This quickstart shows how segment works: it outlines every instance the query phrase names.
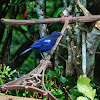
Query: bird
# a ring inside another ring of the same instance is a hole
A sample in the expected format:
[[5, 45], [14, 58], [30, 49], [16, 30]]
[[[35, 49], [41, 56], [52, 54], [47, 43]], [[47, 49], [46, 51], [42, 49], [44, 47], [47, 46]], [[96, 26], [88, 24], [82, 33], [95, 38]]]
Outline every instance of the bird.
[[21, 55], [22, 55], [27, 52], [31, 50], [32, 50], [36, 49], [38, 52], [39, 50], [39, 52], [44, 60], [43, 54], [42, 56], [42, 53], [47, 51], [51, 49], [52, 49], [52, 48], [55, 44], [57, 39], [58, 39], [59, 36], [64, 35], [62, 33], [55, 31], [53, 32], [49, 35], [41, 39], [40, 39], [31, 45], [30, 48], [27, 49], [20, 54]]

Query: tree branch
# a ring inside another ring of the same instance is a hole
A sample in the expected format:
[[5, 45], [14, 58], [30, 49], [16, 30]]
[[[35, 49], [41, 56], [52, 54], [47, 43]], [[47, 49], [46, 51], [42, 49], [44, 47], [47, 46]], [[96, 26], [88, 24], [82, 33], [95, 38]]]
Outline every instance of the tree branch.
[[11, 25], [27, 25], [40, 24], [51, 23], [55, 23], [60, 22], [64, 23], [64, 20], [69, 20], [69, 23], [78, 22], [91, 22], [100, 20], [100, 15], [91, 15], [93, 16], [88, 16], [90, 17], [86, 16], [75, 17], [67, 16], [68, 17], [65, 16], [61, 18], [51, 18], [41, 19], [27, 20], [20, 20], [10, 19], [6, 19], [2, 18], [1, 21], [3, 23]]

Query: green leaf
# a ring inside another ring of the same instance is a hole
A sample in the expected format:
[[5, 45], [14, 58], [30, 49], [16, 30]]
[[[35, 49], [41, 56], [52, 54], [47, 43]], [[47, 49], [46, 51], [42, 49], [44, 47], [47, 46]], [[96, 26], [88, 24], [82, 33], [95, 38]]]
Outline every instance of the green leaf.
[[92, 89], [94, 88], [90, 87], [89, 82], [90, 84], [90, 79], [86, 77], [84, 77], [81, 75], [78, 80], [77, 83], [77, 87], [80, 92], [81, 92], [85, 95], [92, 100], [94, 99], [96, 91], [96, 89]]
[[63, 66], [56, 66], [56, 69], [63, 69]]
[[4, 71], [3, 69], [3, 74], [9, 75], [8, 74], [8, 72], [6, 68]]
[[36, 7], [34, 7], [36, 3], [37, 2], [34, 1], [26, 3], [26, 12], [27, 14], [32, 13], [32, 9], [34, 12], [35, 8]]
[[92, 83], [88, 84], [92, 87], [95, 87], [96, 85]]
[[0, 76], [1, 78], [5, 78], [5, 75], [1, 74]]
[[24, 91], [23, 96], [25, 96], [25, 92]]
[[54, 81], [50, 81], [50, 82], [51, 87], [54, 83]]
[[61, 76], [56, 72], [55, 74], [56, 78], [59, 78]]
[[65, 100], [65, 96], [62, 96], [57, 99], [59, 100]]
[[49, 71], [48, 73], [49, 77], [54, 77], [55, 75], [55, 71]]
[[54, 18], [58, 17], [61, 13], [64, 7], [59, 7], [61, 8], [56, 8], [58, 9], [54, 12], [53, 17]]
[[0, 79], [0, 85], [3, 85], [3, 82], [1, 78]]
[[54, 95], [63, 95], [63, 93], [61, 89], [54, 89], [56, 90], [50, 92]]
[[81, 96], [80, 96], [76, 99], [79, 100], [88, 100], [88, 98]]
[[56, 75], [57, 73], [60, 77], [61, 74], [61, 70], [63, 69], [63, 66], [56, 66]]
[[5, 93], [0, 93], [0, 95], [5, 95]]
[[63, 93], [61, 89], [57, 89], [57, 91], [58, 95], [62, 95]]
[[16, 68], [15, 70], [11, 71], [9, 75], [9, 76], [14, 74], [16, 72]]
[[66, 79], [67, 79], [67, 83], [66, 83], [68, 87], [69, 84], [69, 86], [73, 84], [74, 78], [71, 76], [67, 76]]
[[2, 73], [1, 69], [0, 71], [0, 75]]
[[68, 81], [64, 76], [63, 78], [61, 75], [60, 80], [63, 84], [67, 82]]
[[[72, 94], [71, 95], [70, 93], [72, 100], [76, 100], [77, 96], [76, 96]], [[69, 98], [68, 100], [70, 100]]]
[[24, 97], [27, 93], [28, 95], [28, 91], [24, 92], [23, 91], [23, 95]]
[[6, 69], [8, 70], [6, 71], [10, 71], [11, 69], [11, 67], [10, 69], [8, 65]]
[[68, 91], [75, 96], [79, 96], [83, 94], [79, 92], [79, 90], [72, 88]]
[[50, 92], [54, 95], [58, 95], [56, 91], [52, 91]]
[[76, 87], [77, 89], [77, 85], [76, 84], [73, 88], [75, 89]]
[[45, 85], [45, 87], [48, 88], [46, 89], [51, 88], [51, 86], [50, 82], [47, 81]]
[[25, 31], [27, 31], [28, 30], [26, 26], [22, 25], [21, 24], [21, 28]]

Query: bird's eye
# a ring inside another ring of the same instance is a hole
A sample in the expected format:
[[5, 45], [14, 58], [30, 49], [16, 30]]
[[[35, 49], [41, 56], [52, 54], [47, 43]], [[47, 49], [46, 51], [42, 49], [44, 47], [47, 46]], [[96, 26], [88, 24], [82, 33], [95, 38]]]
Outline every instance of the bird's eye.
[[60, 35], [59, 31], [57, 34]]

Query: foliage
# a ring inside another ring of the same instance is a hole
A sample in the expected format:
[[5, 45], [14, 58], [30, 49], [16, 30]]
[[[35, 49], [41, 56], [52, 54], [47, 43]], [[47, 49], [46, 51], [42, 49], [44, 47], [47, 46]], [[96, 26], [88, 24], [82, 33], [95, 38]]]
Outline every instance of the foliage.
[[[94, 98], [96, 94], [96, 89], [92, 89], [92, 87], [96, 86], [95, 85], [91, 83], [90, 84], [90, 79], [86, 77], [80, 76], [78, 80], [77, 79], [77, 84], [73, 87], [71, 88], [72, 85], [75, 85], [73, 84], [75, 80], [74, 81], [72, 77], [68, 78], [70, 77], [65, 77], [62, 75], [63, 67], [64, 66], [56, 66], [56, 70], [54, 71], [50, 71], [46, 74], [48, 75], [45, 75], [46, 83], [45, 85], [48, 90], [51, 90], [51, 93], [56, 96], [59, 100], [64, 100], [65, 98], [66, 93], [65, 92], [66, 90], [69, 91], [70, 97], [71, 95], [72, 100], [77, 100], [75, 99], [80, 100], [88, 100], [89, 97], [91, 100], [94, 100]], [[95, 100], [97, 99], [98, 100], [96, 97]], [[64, 89], [65, 86], [65, 91]], [[86, 97], [83, 96], [85, 95]]]
[[46, 84], [45, 85], [48, 90], [51, 90], [51, 93], [56, 96], [59, 100], [64, 100], [65, 98], [64, 90], [62, 89], [63, 87], [61, 86], [66, 86], [66, 84], [69, 88], [69, 83], [71, 87], [73, 78], [72, 77], [68, 78], [70, 77], [64, 77], [62, 76], [63, 66], [56, 66], [56, 70], [54, 71], [50, 71], [46, 74], [48, 75], [45, 75], [45, 77], [47, 80], [46, 79]]
[[[94, 98], [96, 90], [91, 87], [92, 86], [94, 87], [95, 85], [94, 84], [90, 84], [90, 79], [86, 77], [80, 76], [78, 80], [77, 81], [76, 87], [75, 85], [73, 88], [70, 88], [73, 84], [74, 81], [72, 77], [65, 77], [62, 75], [63, 67], [64, 66], [56, 66], [56, 70], [54, 71], [50, 71], [46, 74], [45, 75], [45, 80], [46, 84], [45, 85], [47, 89], [51, 91], [52, 94], [56, 96], [59, 100], [65, 100], [65, 95], [66, 95], [65, 91], [63, 87], [66, 87], [67, 91], [69, 91], [70, 95], [71, 93], [71, 98], [74, 100], [88, 100], [89, 97], [92, 100], [97, 100], [99, 100], [95, 98], [95, 99]], [[11, 71], [11, 67], [10, 69], [9, 66], [4, 65], [4, 67], [0, 66], [0, 81], [1, 79], [0, 83], [1, 85], [5, 82], [6, 78], [8, 78], [12, 76], [16, 71], [16, 70]], [[29, 93], [28, 91], [23, 91], [22, 94], [22, 96], [26, 96], [27, 95], [28, 97]], [[20, 93], [17, 89], [16, 91], [16, 95], [19, 96], [20, 96]], [[4, 94], [2, 93], [0, 93], [0, 94]], [[86, 97], [83, 96], [85, 95]]]
[[64, 8], [65, 7], [59, 7], [61, 8], [56, 8], [58, 9], [54, 12], [53, 17], [55, 18], [59, 16]]
[[11, 68], [10, 67], [5, 65], [3, 67], [2, 64], [0, 64], [0, 85], [3, 85], [10, 77], [11, 79], [11, 77], [16, 71], [16, 69], [12, 71], [11, 72]]
[[[12, 69], [8, 66], [0, 64], [0, 85], [2, 85], [9, 80], [10, 80], [11, 76], [13, 76], [16, 71], [16, 69], [14, 70], [10, 70]], [[4, 93], [1, 93], [1, 90], [0, 93], [2, 95], [4, 95]]]

